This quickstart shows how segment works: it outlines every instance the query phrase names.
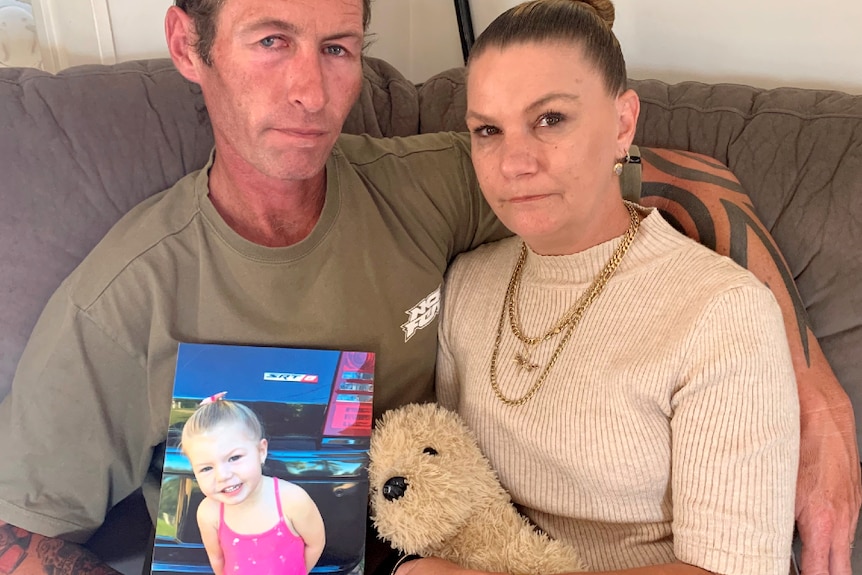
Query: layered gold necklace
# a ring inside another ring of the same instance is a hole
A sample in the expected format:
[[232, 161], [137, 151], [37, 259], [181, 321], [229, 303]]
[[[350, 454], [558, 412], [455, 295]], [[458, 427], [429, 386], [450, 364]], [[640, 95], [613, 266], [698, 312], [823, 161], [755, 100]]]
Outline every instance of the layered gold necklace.
[[[600, 294], [615, 272], [633, 241], [640, 225], [640, 218], [633, 204], [625, 202], [630, 218], [629, 227], [611, 257], [581, 297], [563, 315], [554, 325], [541, 335], [533, 337], [525, 335], [520, 322], [517, 303], [523, 269], [527, 255], [527, 245], [522, 242], [520, 253], [509, 282], [504, 299], [491, 360], [490, 371], [491, 386], [498, 399], [507, 405], [516, 406], [523, 404], [535, 395], [542, 386], [587, 309]], [[515, 354], [513, 361], [522, 369], [530, 373], [541, 366], [530, 360], [532, 348], [562, 333], [563, 334], [548, 362], [528, 391], [521, 398], [513, 399], [505, 396], [499, 386], [497, 368], [503, 329], [507, 317], [512, 333], [524, 345], [524, 351]]]

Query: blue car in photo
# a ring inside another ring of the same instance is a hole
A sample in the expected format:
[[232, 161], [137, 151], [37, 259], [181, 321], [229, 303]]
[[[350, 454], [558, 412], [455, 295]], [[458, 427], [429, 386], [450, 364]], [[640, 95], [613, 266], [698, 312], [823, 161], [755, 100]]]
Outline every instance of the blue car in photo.
[[180, 344], [170, 424], [166, 446], [152, 569], [153, 574], [190, 573], [212, 573], [196, 521], [197, 507], [203, 498], [195, 480], [189, 461], [179, 449], [182, 426], [203, 399], [219, 392], [227, 392], [226, 398], [245, 404], [257, 414], [263, 425], [269, 448], [263, 472], [300, 485], [309, 493], [321, 512], [326, 530], [326, 545], [313, 573], [342, 574], [362, 573], [367, 516], [367, 467], [371, 425], [375, 359], [372, 353], [205, 344]]

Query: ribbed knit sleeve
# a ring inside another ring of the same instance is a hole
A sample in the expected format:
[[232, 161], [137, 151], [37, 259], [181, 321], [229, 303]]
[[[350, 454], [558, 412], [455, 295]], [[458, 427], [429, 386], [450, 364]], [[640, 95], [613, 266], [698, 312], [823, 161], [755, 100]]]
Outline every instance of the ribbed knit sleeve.
[[799, 448], [799, 410], [788, 344], [779, 308], [771, 292], [763, 286], [746, 285], [717, 294], [694, 329], [682, 365], [680, 384], [672, 399], [672, 482], [674, 551], [678, 558], [718, 573], [782, 574], [787, 572], [794, 514], [794, 482], [775, 483], [772, 478], [796, 476]]
[[[444, 407], [451, 410], [457, 410], [459, 385], [456, 368], [449, 341], [449, 329], [451, 320], [447, 321], [445, 302], [441, 307], [440, 320], [438, 331], [438, 349], [436, 363], [436, 370], [435, 389], [437, 402]], [[444, 283], [443, 302], [450, 296], [451, 292], [449, 283]]]

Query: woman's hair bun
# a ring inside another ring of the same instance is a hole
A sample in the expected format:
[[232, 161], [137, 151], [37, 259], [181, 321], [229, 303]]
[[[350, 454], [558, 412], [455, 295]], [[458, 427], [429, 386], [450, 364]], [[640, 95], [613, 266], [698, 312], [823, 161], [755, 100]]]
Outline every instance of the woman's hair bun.
[[613, 29], [613, 25], [615, 20], [615, 9], [612, 0], [572, 0], [591, 7], [607, 25], [609, 29]]

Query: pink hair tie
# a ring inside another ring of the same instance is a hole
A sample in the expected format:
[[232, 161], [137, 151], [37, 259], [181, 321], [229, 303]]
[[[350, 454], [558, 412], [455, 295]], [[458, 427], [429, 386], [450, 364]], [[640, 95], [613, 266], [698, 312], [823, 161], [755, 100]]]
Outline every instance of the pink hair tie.
[[227, 393], [226, 391], [223, 391], [210, 396], [202, 400], [198, 405], [201, 406], [213, 403], [222, 400]]

